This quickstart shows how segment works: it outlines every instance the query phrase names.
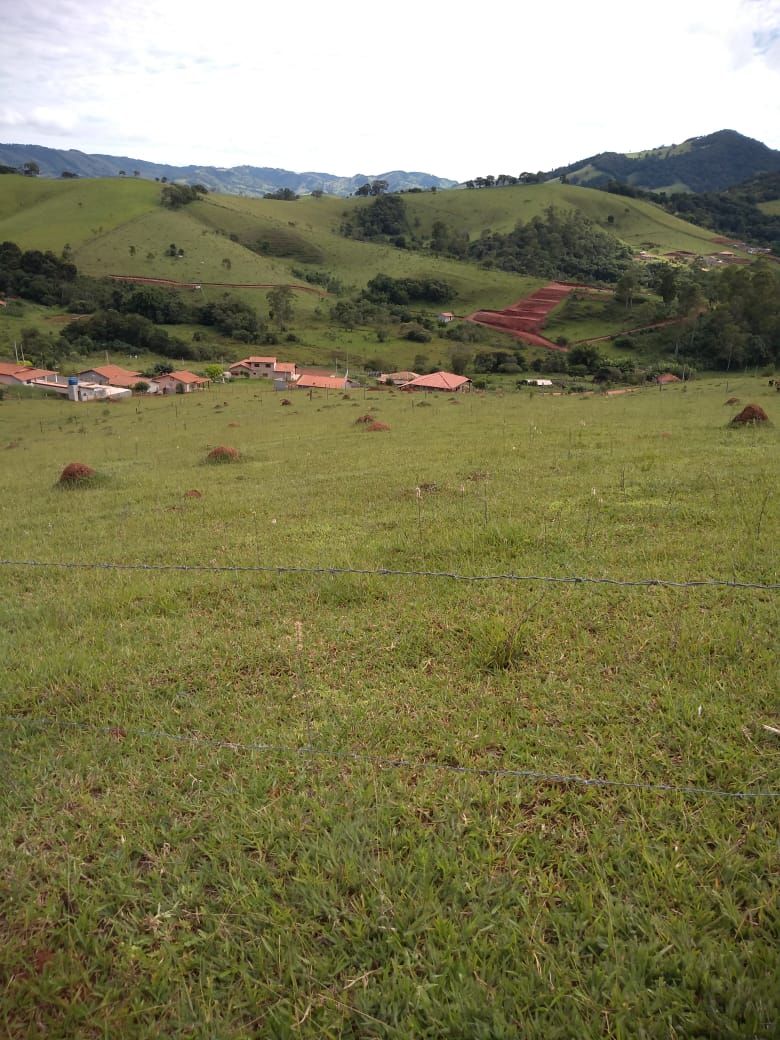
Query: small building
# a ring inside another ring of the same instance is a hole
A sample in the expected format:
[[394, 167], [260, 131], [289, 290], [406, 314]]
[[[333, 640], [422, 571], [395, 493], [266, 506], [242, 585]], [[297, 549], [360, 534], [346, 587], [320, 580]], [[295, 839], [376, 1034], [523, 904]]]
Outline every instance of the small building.
[[296, 382], [298, 378], [296, 362], [276, 362], [274, 369], [274, 378], [275, 382], [280, 380], [286, 383], [292, 383]]
[[161, 393], [167, 394], [179, 392], [184, 393], [205, 389], [210, 383], [209, 379], [185, 370], [167, 373], [155, 379]]
[[447, 324], [455, 320], [455, 315], [451, 312], [441, 312], [438, 316], [437, 320], [441, 323]]
[[13, 363], [0, 362], [0, 383], [5, 385], [16, 386], [32, 385], [37, 381], [43, 381], [49, 383], [56, 383], [58, 378], [57, 372], [49, 370], [38, 369], [30, 366]]
[[382, 373], [378, 378], [378, 382], [385, 385], [400, 386], [415, 379], [419, 378], [419, 374], [412, 371], [400, 371], [391, 373]]
[[80, 381], [77, 376], [72, 376], [65, 380], [54, 382], [43, 380], [34, 380], [32, 385], [43, 390], [56, 393], [75, 402], [104, 401], [113, 401], [132, 397], [132, 390], [128, 388], [115, 387], [105, 384]]
[[420, 376], [415, 379], [403, 384], [401, 388], [406, 391], [416, 391], [420, 390], [429, 391], [460, 392], [469, 390], [471, 386], [471, 380], [467, 377], [443, 371], [439, 371], [428, 375]]
[[344, 391], [351, 387], [347, 376], [332, 376], [304, 373], [299, 376], [294, 386], [299, 389], [315, 389], [338, 390]]
[[278, 360], [274, 357], [251, 356], [241, 360], [233, 365], [229, 366], [228, 370], [232, 376], [247, 376], [253, 378], [274, 378], [275, 368]]
[[76, 373], [80, 381], [131, 389], [139, 382], [144, 380], [140, 373], [125, 369], [113, 363]]

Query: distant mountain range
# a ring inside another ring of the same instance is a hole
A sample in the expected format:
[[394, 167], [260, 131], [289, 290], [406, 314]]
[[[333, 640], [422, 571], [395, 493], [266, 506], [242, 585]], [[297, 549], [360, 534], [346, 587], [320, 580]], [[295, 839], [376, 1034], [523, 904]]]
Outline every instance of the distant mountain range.
[[301, 195], [319, 191], [329, 195], [349, 196], [362, 186], [374, 180], [386, 180], [389, 191], [454, 187], [458, 182], [420, 172], [393, 171], [372, 175], [357, 174], [351, 177], [341, 177], [326, 173], [312, 172], [296, 173], [289, 170], [245, 165], [227, 168], [194, 165], [179, 166], [150, 162], [125, 156], [89, 154], [76, 150], [58, 150], [36, 145], [0, 144], [0, 164], [21, 169], [25, 163], [36, 162], [42, 176], [56, 178], [72, 175], [89, 178], [137, 175], [146, 179], [166, 179], [170, 182], [201, 183], [211, 191], [227, 194], [257, 197], [285, 188]]
[[[89, 154], [76, 150], [58, 150], [36, 145], [0, 144], [0, 165], [21, 169], [25, 163], [35, 162], [42, 176], [54, 178], [65, 176], [94, 177], [133, 176], [202, 185], [215, 192], [258, 197], [286, 188], [301, 196], [316, 191], [346, 197], [373, 180], [385, 181], [390, 192], [414, 189], [449, 188], [459, 186], [457, 181], [420, 172], [392, 171], [380, 174], [345, 177], [316, 172], [295, 173], [289, 170], [245, 165], [228, 168], [212, 166], [174, 166], [121, 156]], [[633, 154], [604, 152], [542, 174], [545, 181], [564, 177], [571, 183], [602, 189], [612, 180], [643, 190], [674, 192], [719, 192], [758, 175], [780, 171], [780, 152], [732, 130], [723, 130], [706, 136], [691, 138], [678, 145], [664, 146]]]

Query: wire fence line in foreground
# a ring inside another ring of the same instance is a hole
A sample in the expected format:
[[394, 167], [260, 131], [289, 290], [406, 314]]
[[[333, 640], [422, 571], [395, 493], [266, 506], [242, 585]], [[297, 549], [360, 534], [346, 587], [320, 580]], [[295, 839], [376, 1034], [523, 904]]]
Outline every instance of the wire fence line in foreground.
[[3, 726], [18, 725], [28, 727], [70, 729], [110, 735], [114, 738], [138, 737], [158, 742], [175, 742], [220, 750], [239, 751], [270, 756], [330, 759], [336, 761], [346, 760], [383, 769], [415, 771], [435, 771], [444, 773], [525, 780], [537, 784], [554, 784], [679, 794], [683, 796], [734, 800], [779, 799], [780, 790], [756, 790], [738, 791], [689, 785], [619, 780], [505, 767], [486, 767], [417, 759], [413, 757], [393, 757], [338, 749], [288, 745], [233, 742], [195, 735], [117, 725], [113, 726], [55, 719], [11, 715], [0, 717]]
[[255, 565], [234, 565], [121, 563], [93, 561], [56, 561], [0, 559], [0, 566], [9, 567], [55, 569], [88, 569], [125, 571], [260, 574], [352, 575], [401, 578], [410, 577], [447, 579], [467, 583], [496, 582], [574, 584], [627, 587], [660, 587], [684, 589], [711, 587], [772, 591], [780, 591], [780, 583], [745, 582], [725, 579], [696, 579], [681, 581], [659, 578], [633, 579], [628, 580], [606, 577], [580, 576], [558, 576], [506, 573], [468, 575], [455, 572], [418, 569], [357, 568], [323, 565], [313, 566]]

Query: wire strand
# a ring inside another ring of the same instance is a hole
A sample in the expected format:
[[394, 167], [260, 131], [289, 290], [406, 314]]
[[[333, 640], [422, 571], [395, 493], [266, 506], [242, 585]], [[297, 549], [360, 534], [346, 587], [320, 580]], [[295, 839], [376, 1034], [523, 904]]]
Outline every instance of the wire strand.
[[638, 791], [672, 793], [690, 796], [739, 800], [780, 798], [780, 791], [766, 790], [737, 791], [699, 786], [619, 780], [505, 767], [481, 767], [421, 760], [410, 757], [393, 758], [381, 755], [309, 746], [232, 742], [194, 735], [140, 728], [125, 727], [117, 724], [110, 726], [55, 719], [37, 719], [24, 716], [1, 716], [0, 721], [5, 725], [16, 724], [30, 727], [72, 729], [125, 737], [134, 736], [160, 742], [170, 741], [223, 750], [242, 751], [258, 754], [274, 754], [286, 757], [318, 756], [335, 760], [349, 760], [381, 768], [420, 771], [424, 770], [480, 776], [523, 779], [539, 783], [634, 790]]
[[745, 582], [723, 579], [695, 579], [684, 581], [659, 578], [632, 579], [626, 580], [614, 578], [577, 575], [565, 576], [553, 576], [507, 573], [469, 575], [447, 571], [356, 568], [330, 566], [232, 565], [123, 563], [92, 561], [53, 561], [0, 559], [0, 566], [11, 567], [118, 570], [123, 571], [167, 572], [288, 574], [353, 575], [383, 577], [416, 577], [446, 579], [467, 583], [496, 582], [575, 584], [628, 587], [663, 587], [685, 589], [711, 587], [773, 591], [780, 590], [780, 583]]

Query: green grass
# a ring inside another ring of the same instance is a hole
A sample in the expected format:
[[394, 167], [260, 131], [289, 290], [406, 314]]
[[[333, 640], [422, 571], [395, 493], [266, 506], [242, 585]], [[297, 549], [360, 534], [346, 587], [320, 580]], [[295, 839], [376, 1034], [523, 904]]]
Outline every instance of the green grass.
[[[778, 505], [770, 475], [779, 444], [773, 395], [759, 378], [724, 378], [612, 398], [517, 393], [421, 398], [396, 393], [290, 394], [291, 407], [253, 382], [191, 395], [107, 405], [9, 399], [0, 402], [4, 484], [0, 528], [4, 560], [173, 566], [174, 570], [0, 565], [0, 636], [4, 669], [0, 731], [0, 1028], [8, 1037], [563, 1037], [774, 1036], [778, 1025], [778, 801], [687, 793], [651, 785], [748, 791], [780, 789], [777, 727], [777, 590], [652, 587], [341, 573], [337, 569], [756, 582], [778, 581]], [[731, 396], [763, 405], [775, 426], [729, 430]], [[101, 485], [62, 493], [55, 485], [63, 465], [83, 461], [101, 473]], [[241, 462], [221, 468], [204, 461], [216, 443], [237, 447]], [[368, 411], [391, 429], [371, 434], [354, 420]], [[548, 775], [649, 786], [587, 786]]]

